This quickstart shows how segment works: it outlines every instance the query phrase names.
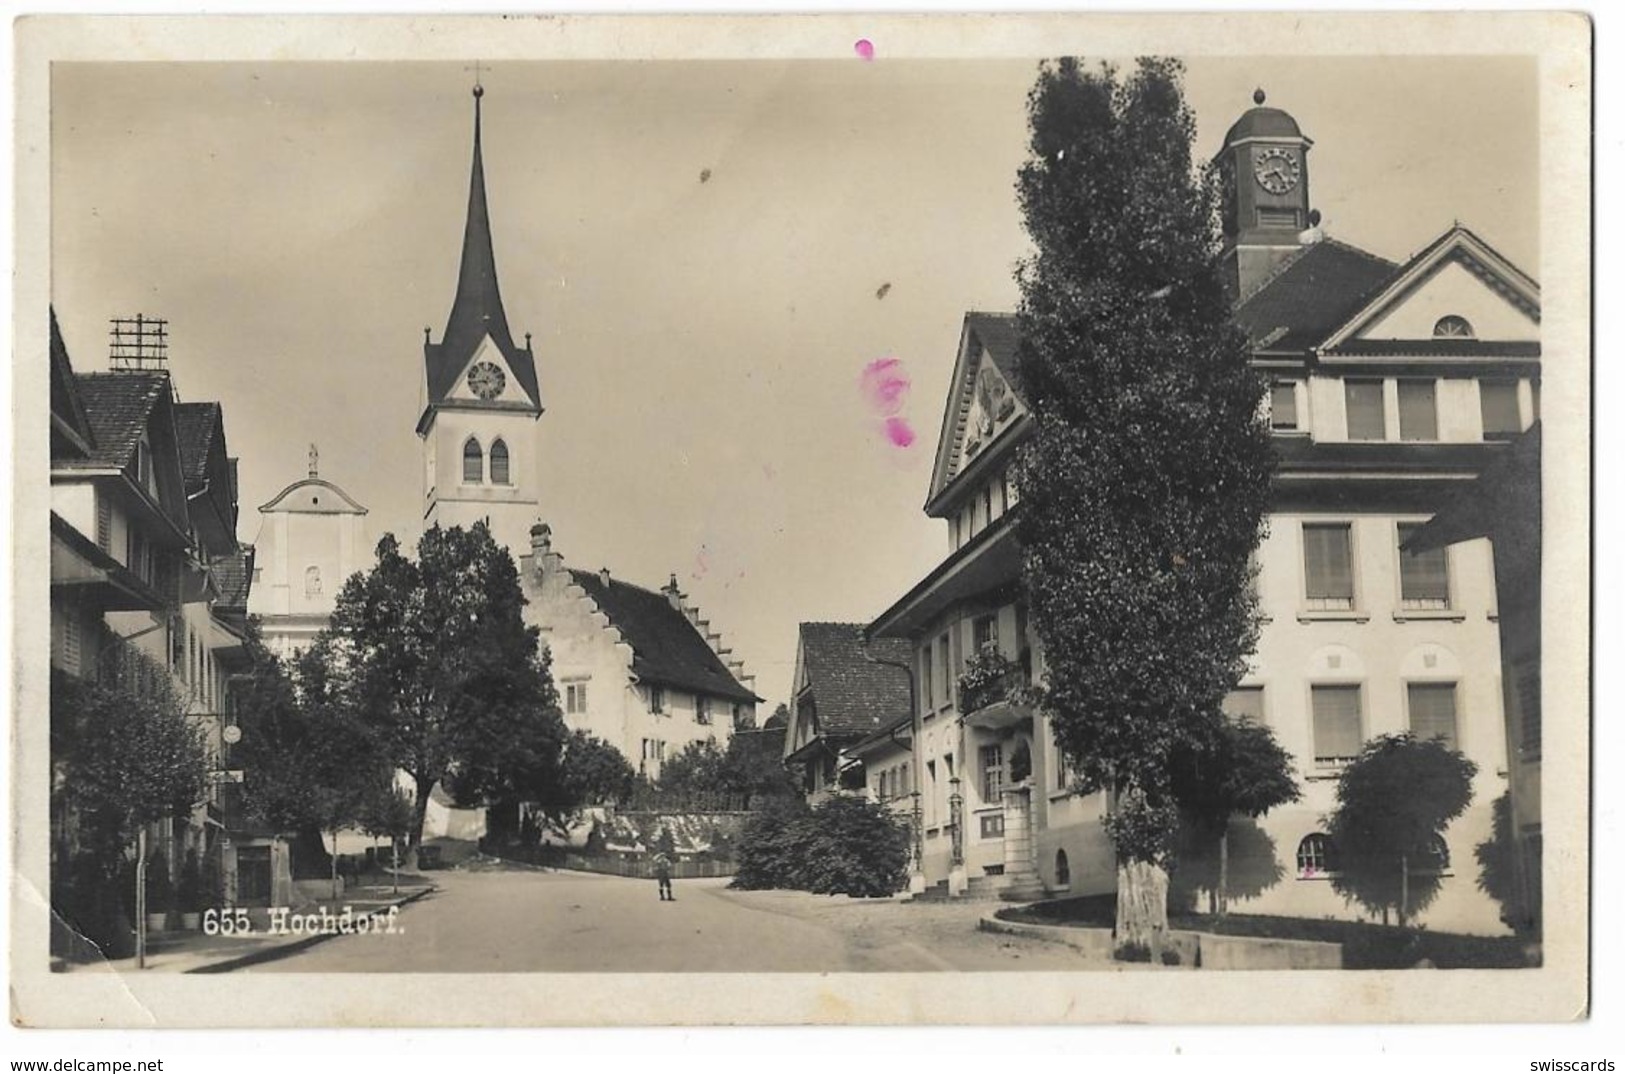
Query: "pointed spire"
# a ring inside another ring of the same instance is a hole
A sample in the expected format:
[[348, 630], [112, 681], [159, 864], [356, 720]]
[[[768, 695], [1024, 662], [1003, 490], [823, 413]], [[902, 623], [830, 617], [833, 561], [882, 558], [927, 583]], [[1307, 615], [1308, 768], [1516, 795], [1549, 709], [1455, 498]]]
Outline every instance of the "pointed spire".
[[481, 101], [484, 91], [477, 79], [473, 88], [475, 110], [473, 153], [469, 199], [457, 293], [446, 336], [450, 340], [459, 328], [476, 330], [480, 335], [489, 332], [502, 343], [509, 343], [510, 339], [499, 291], [484, 176], [481, 131]]

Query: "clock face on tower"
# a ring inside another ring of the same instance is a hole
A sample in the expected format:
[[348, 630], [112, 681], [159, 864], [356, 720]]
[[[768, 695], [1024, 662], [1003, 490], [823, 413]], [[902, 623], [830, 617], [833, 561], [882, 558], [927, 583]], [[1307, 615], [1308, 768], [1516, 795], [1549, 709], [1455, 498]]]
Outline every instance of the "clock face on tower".
[[1278, 147], [1268, 147], [1259, 151], [1254, 157], [1254, 170], [1257, 181], [1265, 190], [1273, 194], [1285, 194], [1296, 186], [1299, 180], [1300, 166], [1296, 157], [1290, 150]]
[[506, 378], [504, 372], [496, 365], [488, 361], [482, 361], [474, 364], [470, 369], [467, 376], [467, 382], [471, 391], [480, 398], [487, 400], [494, 399], [501, 395], [505, 387]]

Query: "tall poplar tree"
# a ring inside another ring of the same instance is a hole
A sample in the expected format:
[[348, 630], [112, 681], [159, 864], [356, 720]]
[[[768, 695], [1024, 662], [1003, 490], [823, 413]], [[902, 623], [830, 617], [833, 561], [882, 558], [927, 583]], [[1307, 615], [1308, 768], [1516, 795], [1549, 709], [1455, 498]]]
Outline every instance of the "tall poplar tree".
[[1045, 63], [1029, 96], [1030, 156], [1018, 175], [1018, 195], [1035, 253], [1020, 266], [1020, 377], [1035, 423], [1020, 464], [1024, 588], [1044, 650], [1042, 701], [1052, 715], [1057, 741], [1085, 788], [1110, 791], [1108, 827], [1118, 859], [1117, 944], [1160, 953], [1167, 920], [1167, 856], [1177, 823], [1177, 794], [1170, 761], [1178, 748], [1207, 739], [1224, 697], [1239, 679], [1259, 632], [1250, 558], [1261, 534], [1272, 464], [1261, 377], [1250, 367], [1247, 341], [1232, 324], [1219, 270], [1218, 186], [1211, 172], [1192, 166], [1193, 117], [1182, 96], [1183, 65], [1168, 59], [1141, 59], [1130, 72], [1064, 59]]

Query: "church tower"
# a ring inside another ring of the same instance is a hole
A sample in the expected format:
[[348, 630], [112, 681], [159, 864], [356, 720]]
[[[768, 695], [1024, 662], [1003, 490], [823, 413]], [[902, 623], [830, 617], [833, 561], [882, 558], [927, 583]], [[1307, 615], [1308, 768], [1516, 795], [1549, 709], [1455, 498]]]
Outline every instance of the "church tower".
[[1227, 132], [1217, 162], [1222, 183], [1225, 278], [1233, 299], [1244, 299], [1263, 283], [1280, 264], [1315, 237], [1308, 233], [1318, 225], [1318, 216], [1309, 209], [1307, 154], [1313, 142], [1302, 134], [1294, 118], [1280, 109], [1264, 107], [1265, 95], [1261, 88], [1252, 97], [1256, 106], [1244, 113]]
[[468, 526], [486, 519], [495, 539], [517, 556], [529, 548], [529, 527], [538, 518], [537, 424], [543, 410], [529, 333], [521, 348], [512, 338], [499, 290], [484, 179], [481, 140], [481, 100], [484, 88], [475, 82], [473, 162], [458, 284], [450, 315], [440, 343], [430, 342], [430, 329], [424, 329], [424, 402], [416, 430], [422, 442], [424, 469], [423, 526]]

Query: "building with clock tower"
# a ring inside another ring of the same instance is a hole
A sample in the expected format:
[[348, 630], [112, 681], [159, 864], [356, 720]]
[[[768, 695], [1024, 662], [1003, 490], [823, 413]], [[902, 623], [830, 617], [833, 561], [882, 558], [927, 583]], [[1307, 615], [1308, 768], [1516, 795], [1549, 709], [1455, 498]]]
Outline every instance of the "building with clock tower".
[[1222, 225], [1226, 246], [1226, 283], [1233, 297], [1245, 298], [1301, 247], [1300, 234], [1317, 222], [1310, 214], [1306, 157], [1312, 144], [1289, 113], [1264, 105], [1265, 93], [1258, 89], [1253, 98], [1255, 105], [1230, 126], [1216, 161], [1223, 189]]
[[416, 430], [422, 442], [424, 478], [423, 525], [466, 526], [485, 519], [495, 539], [518, 556], [529, 547], [529, 528], [538, 515], [537, 431], [543, 408], [529, 333], [521, 347], [512, 336], [499, 290], [483, 170], [480, 105], [484, 89], [476, 83], [472, 171], [457, 291], [441, 341], [434, 344], [425, 328], [423, 400]]

